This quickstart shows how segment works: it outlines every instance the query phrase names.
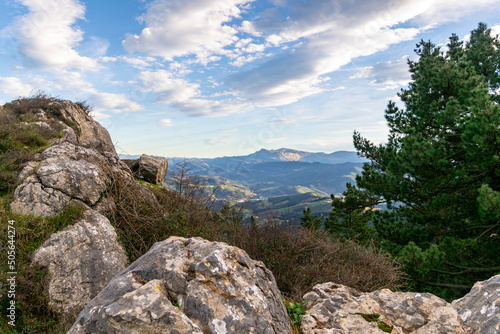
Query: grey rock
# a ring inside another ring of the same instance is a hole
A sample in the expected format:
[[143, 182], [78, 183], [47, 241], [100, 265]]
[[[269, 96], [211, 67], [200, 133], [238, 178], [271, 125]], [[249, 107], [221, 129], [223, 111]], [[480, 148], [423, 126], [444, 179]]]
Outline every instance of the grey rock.
[[112, 154], [117, 157], [118, 157], [115, 150], [108, 131], [83, 110], [80, 106], [69, 101], [64, 101], [60, 102], [54, 102], [59, 105], [62, 118], [65, 123], [72, 125], [76, 127], [75, 131], [78, 138], [78, 144], [84, 147], [93, 149], [101, 153], [107, 152]]
[[429, 293], [393, 292], [387, 289], [378, 290], [372, 293], [361, 293], [354, 289], [332, 283], [325, 283], [314, 286], [313, 291], [303, 296], [308, 302], [306, 308], [309, 308], [303, 318], [301, 327], [304, 334], [320, 334], [335, 333], [364, 334], [368, 333], [379, 334], [385, 333], [376, 322], [367, 321], [362, 315], [379, 315], [378, 320], [394, 328], [391, 333], [396, 334], [411, 333], [418, 334], [441, 333], [466, 333], [456, 310], [449, 303]]
[[[283, 334], [292, 333], [288, 318], [272, 273], [260, 262], [250, 259], [244, 251], [220, 242], [209, 242], [200, 238], [189, 238], [172, 237], [164, 241], [156, 243], [149, 251], [114, 278], [84, 309], [68, 333], [117, 333], [121, 331], [129, 333], [267, 333]], [[178, 309], [171, 307], [168, 303], [178, 305]], [[176, 328], [172, 323], [183, 324]]]
[[162, 185], [164, 183], [168, 168], [168, 163], [167, 159], [160, 157], [156, 157], [148, 155], [143, 154], [139, 159], [131, 160], [122, 160], [130, 169], [133, 173], [136, 178], [141, 178], [150, 183]]
[[137, 289], [125, 294], [119, 299], [112, 303], [104, 307], [97, 309], [95, 315], [96, 319], [106, 319], [109, 321], [98, 321], [83, 327], [78, 321], [68, 333], [120, 333], [139, 334], [172, 333], [203, 334], [200, 328], [176, 307], [172, 303], [165, 292], [164, 286], [162, 280], [151, 280], [143, 285], [137, 283]]
[[38, 216], [52, 216], [61, 213], [65, 207], [69, 204], [71, 198], [62, 192], [42, 185], [37, 177], [33, 175], [31, 175], [24, 180], [22, 184], [17, 187], [14, 193], [14, 200], [10, 205], [11, 210], [15, 213], [26, 215], [32, 214]]
[[491, 334], [500, 333], [500, 275], [496, 275], [485, 281], [477, 282], [473, 287], [469, 293], [462, 298], [452, 302], [452, 306], [456, 308], [465, 326], [469, 333], [480, 334]]
[[36, 173], [43, 185], [60, 191], [73, 198], [79, 199], [88, 204], [93, 205], [100, 199], [101, 195], [106, 188], [103, 172], [95, 165], [89, 162], [81, 160], [80, 161], [68, 160], [60, 160], [54, 163], [49, 164], [39, 168]]
[[75, 224], [61, 231], [54, 234], [40, 247], [34, 252], [33, 263], [48, 268], [48, 281], [49, 307], [62, 315], [65, 321], [72, 323], [78, 314], [92, 298], [96, 296], [112, 278], [127, 266], [127, 258], [123, 249], [118, 243], [116, 232], [107, 219], [96, 211], [89, 210], [84, 212], [81, 219]]
[[[112, 203], [103, 199], [103, 194], [109, 183], [109, 175], [104, 172], [103, 168], [109, 172], [119, 173], [120, 177], [132, 179], [130, 173], [123, 169], [118, 158], [111, 154], [107, 155], [101, 154], [93, 149], [85, 148], [68, 142], [64, 142], [48, 148], [36, 156], [38, 160], [28, 162], [21, 172], [17, 179], [23, 183], [16, 189], [11, 207], [14, 212], [22, 214], [32, 214], [40, 216], [51, 216], [61, 213], [68, 203], [73, 200], [80, 201], [91, 207], [102, 208], [109, 208]], [[110, 204], [104, 207], [103, 203]]]
[[37, 163], [33, 161], [29, 161], [23, 168], [19, 175], [17, 179], [19, 183], [20, 182], [24, 181], [27, 177], [34, 174], [34, 171], [37, 166]]

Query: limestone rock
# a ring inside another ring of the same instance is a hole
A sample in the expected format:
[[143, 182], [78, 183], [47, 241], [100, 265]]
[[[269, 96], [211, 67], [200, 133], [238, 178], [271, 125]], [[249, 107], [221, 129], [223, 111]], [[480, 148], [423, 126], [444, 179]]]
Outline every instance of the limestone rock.
[[56, 189], [74, 198], [77, 198], [90, 205], [95, 204], [100, 198], [102, 193], [106, 187], [103, 174], [97, 166], [87, 161], [60, 160], [57, 162], [46, 165], [38, 169], [36, 173], [43, 185], [50, 188]]
[[116, 232], [107, 219], [96, 211], [90, 210], [84, 212], [81, 219], [75, 224], [53, 235], [40, 247], [34, 252], [33, 263], [48, 268], [48, 281], [49, 305], [52, 309], [61, 314], [66, 321], [72, 323], [78, 314], [92, 298], [96, 296], [113, 277], [125, 268], [127, 264], [127, 259], [123, 248], [118, 244]]
[[149, 251], [114, 278], [84, 309], [68, 333], [116, 333], [120, 332], [135, 333], [266, 333], [284, 334], [292, 332], [289, 323], [288, 318], [272, 273], [260, 262], [250, 259], [244, 251], [223, 243], [211, 242], [198, 238], [189, 238], [172, 237], [164, 241], [156, 243]]
[[71, 144], [66, 141], [48, 148], [38, 155], [38, 161], [32, 161], [28, 162], [18, 177], [19, 181], [23, 180], [22, 184], [14, 191], [14, 200], [10, 207], [15, 213], [26, 214], [32, 214], [40, 216], [52, 216], [60, 213], [70, 201], [79, 201], [91, 207], [98, 206], [102, 201], [103, 194], [109, 182], [109, 178], [102, 169], [102, 165], [110, 171], [119, 172], [122, 178], [133, 177], [123, 169], [118, 158], [112, 155], [106, 156], [94, 150]]
[[468, 294], [462, 298], [452, 302], [452, 304], [457, 310], [465, 326], [469, 333], [480, 334], [489, 334], [500, 333], [500, 275], [497, 275], [485, 281], [476, 283]]
[[123, 160], [124, 163], [129, 167], [136, 177], [141, 178], [150, 183], [162, 185], [164, 183], [168, 168], [168, 163], [166, 159], [161, 157], [156, 157], [148, 155], [143, 154], [139, 159], [131, 160]]
[[36, 176], [33, 175], [26, 178], [22, 184], [17, 187], [14, 193], [14, 200], [10, 205], [11, 210], [15, 213], [26, 215], [32, 214], [38, 216], [52, 216], [62, 212], [64, 208], [68, 205], [71, 199], [69, 196], [60, 191], [48, 187], [44, 187]]
[[79, 145], [84, 147], [93, 149], [101, 153], [107, 152], [112, 154], [117, 157], [117, 155], [109, 134], [107, 130], [85, 112], [80, 106], [69, 101], [62, 101], [60, 102], [54, 102], [60, 106], [61, 117], [64, 122], [75, 126]]
[[354, 289], [332, 283], [325, 283], [314, 286], [313, 291], [303, 297], [308, 301], [306, 314], [303, 318], [301, 327], [304, 334], [331, 334], [335, 333], [342, 334], [381, 334], [385, 333], [379, 326], [393, 327], [391, 334], [397, 334], [409, 333], [416, 334], [443, 333], [466, 333], [456, 310], [447, 302], [431, 294], [425, 293], [395, 292], [385, 289], [376, 291], [372, 293], [361, 293]]

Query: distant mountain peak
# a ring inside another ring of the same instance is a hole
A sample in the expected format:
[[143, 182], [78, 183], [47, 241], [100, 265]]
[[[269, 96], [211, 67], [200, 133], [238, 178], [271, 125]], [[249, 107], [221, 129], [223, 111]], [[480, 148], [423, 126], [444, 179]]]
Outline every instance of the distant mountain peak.
[[285, 148], [281, 148], [276, 150], [272, 150], [262, 149], [254, 153], [247, 156], [247, 158], [259, 160], [272, 161], [301, 161], [305, 157], [313, 153], [291, 149]]

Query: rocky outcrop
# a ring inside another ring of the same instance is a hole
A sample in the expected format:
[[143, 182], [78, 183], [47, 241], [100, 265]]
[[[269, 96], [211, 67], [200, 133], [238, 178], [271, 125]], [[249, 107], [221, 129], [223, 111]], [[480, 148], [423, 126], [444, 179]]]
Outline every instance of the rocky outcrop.
[[16, 189], [14, 195], [14, 200], [11, 206], [13, 212], [26, 215], [31, 214], [39, 216], [52, 216], [58, 214], [71, 202], [77, 202], [90, 208], [103, 208], [103, 205], [99, 205], [109, 182], [109, 172], [118, 173], [125, 178], [132, 178], [127, 168], [121, 164], [116, 153], [107, 130], [89, 116], [80, 106], [69, 101], [55, 101], [48, 104], [45, 111], [41, 109], [33, 111], [36, 122], [32, 123], [26, 123], [26, 126], [36, 126], [41, 131], [47, 131], [61, 135], [51, 140], [50, 147], [41, 153], [35, 154], [32, 161], [27, 163], [18, 178], [21, 183]]
[[211, 242], [198, 238], [187, 239], [178, 237], [172, 237], [164, 241], [156, 243], [149, 251], [117, 276], [85, 307], [68, 333], [243, 333], [272, 333], [281, 334], [292, 333], [289, 321], [272, 273], [261, 262], [250, 259], [244, 251], [223, 243]]
[[85, 112], [80, 105], [67, 101], [62, 101], [58, 102], [54, 102], [55, 106], [54, 107], [58, 109], [60, 114], [59, 116], [65, 124], [69, 124], [71, 128], [75, 130], [77, 140], [77, 144], [86, 148], [92, 149], [103, 154], [110, 154], [117, 158], [118, 158], [110, 136], [107, 130]]
[[17, 187], [14, 193], [14, 200], [11, 204], [11, 211], [22, 214], [33, 214], [39, 216], [51, 216], [59, 213], [73, 200], [89, 207], [95, 207], [106, 189], [109, 179], [102, 168], [120, 169], [119, 160], [111, 155], [107, 157], [94, 150], [66, 142], [50, 147], [34, 158], [20, 173], [20, 180], [24, 179], [21, 185]]
[[465, 326], [469, 333], [480, 334], [489, 334], [500, 333], [500, 275], [497, 275], [485, 281], [476, 283], [468, 294], [462, 298], [452, 302], [452, 304], [457, 310]]
[[361, 293], [354, 289], [332, 283], [325, 283], [314, 286], [313, 291], [303, 296], [308, 302], [306, 306], [307, 310], [303, 318], [301, 328], [305, 334], [331, 334], [335, 333], [344, 334], [392, 333], [397, 334], [409, 333], [416, 334], [443, 333], [466, 333], [456, 310], [447, 302], [431, 294], [425, 293], [395, 292], [385, 289], [376, 291], [372, 293]]
[[34, 252], [33, 263], [48, 269], [48, 280], [49, 306], [56, 312], [62, 315], [65, 321], [72, 323], [78, 314], [91, 299], [95, 297], [110, 280], [127, 266], [127, 258], [123, 249], [118, 243], [115, 230], [107, 219], [96, 211], [89, 210], [84, 212], [80, 220], [75, 224], [53, 235], [40, 247]]
[[168, 163], [166, 159], [161, 157], [156, 157], [143, 154], [139, 159], [131, 160], [122, 160], [131, 170], [135, 177], [143, 179], [150, 183], [162, 185], [164, 183], [168, 168]]

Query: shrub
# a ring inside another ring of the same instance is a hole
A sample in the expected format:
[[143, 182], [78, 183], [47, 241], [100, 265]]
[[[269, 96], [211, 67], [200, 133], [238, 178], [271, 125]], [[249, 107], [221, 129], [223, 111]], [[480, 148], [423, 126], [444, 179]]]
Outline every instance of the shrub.
[[325, 232], [304, 230], [286, 230], [271, 224], [260, 228], [253, 224], [249, 226], [242, 226], [238, 211], [225, 206], [219, 213], [211, 210], [210, 196], [200, 195], [200, 191], [191, 191], [192, 197], [187, 197], [161, 187], [149, 187], [154, 197], [141, 194], [142, 188], [136, 182], [124, 183], [117, 179], [113, 183], [110, 195], [114, 200], [117, 209], [110, 211], [110, 220], [118, 230], [118, 234], [126, 249], [131, 261], [144, 254], [155, 242], [164, 240], [173, 235], [185, 237], [201, 237], [213, 241], [221, 241], [244, 249], [251, 258], [262, 261], [274, 273], [279, 289], [295, 296], [301, 296], [310, 290], [315, 284], [329, 281], [353, 287], [361, 291], [371, 291], [382, 288], [396, 288], [401, 284], [402, 276], [398, 266], [391, 257], [372, 246], [361, 246], [352, 241], [341, 242]]
[[[22, 98], [6, 105], [0, 111], [0, 195], [12, 192], [16, 184], [17, 176], [26, 162], [32, 158], [33, 154], [48, 147], [50, 140], [61, 136], [62, 125], [54, 119], [48, 119], [45, 125], [37, 123], [37, 112], [43, 108], [49, 108], [50, 103], [60, 101], [55, 98], [47, 96], [42, 93], [36, 95], [28, 98]], [[56, 106], [52, 107], [55, 111]]]
[[55, 115], [59, 115], [60, 113], [58, 106], [53, 106], [53, 103], [63, 101], [56, 97], [49, 95], [42, 91], [39, 91], [34, 94], [30, 96], [26, 97], [21, 97], [13, 101], [4, 107], [11, 109], [15, 114], [20, 115], [34, 113], [32, 112], [41, 109]]
[[91, 115], [90, 114], [93, 110], [94, 106], [89, 103], [89, 102], [85, 100], [83, 101], [78, 101], [74, 103], [79, 106], [87, 115]]
[[321, 231], [313, 231], [305, 229], [295, 230], [285, 230], [273, 225], [262, 228], [248, 227], [243, 232], [240, 247], [246, 250], [250, 257], [264, 262], [268, 268], [272, 271], [281, 290], [298, 298], [304, 295], [316, 284], [330, 281], [352, 287], [362, 291], [371, 291], [383, 288], [396, 288], [400, 286], [402, 281], [402, 275], [399, 267], [391, 257], [372, 246], [365, 247], [359, 245], [352, 241], [342, 242]]

